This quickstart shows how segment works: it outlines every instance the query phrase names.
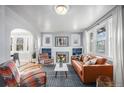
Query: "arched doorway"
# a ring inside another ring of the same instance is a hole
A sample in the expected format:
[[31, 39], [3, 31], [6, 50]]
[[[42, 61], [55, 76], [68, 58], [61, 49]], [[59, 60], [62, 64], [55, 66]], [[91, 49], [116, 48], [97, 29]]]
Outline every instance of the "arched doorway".
[[33, 37], [32, 33], [24, 29], [17, 28], [11, 31], [11, 41], [10, 48], [11, 52], [10, 52], [12, 56], [14, 53], [18, 53], [19, 55], [20, 63], [21, 65], [27, 63], [25, 62], [30, 62], [32, 57], [33, 47]]

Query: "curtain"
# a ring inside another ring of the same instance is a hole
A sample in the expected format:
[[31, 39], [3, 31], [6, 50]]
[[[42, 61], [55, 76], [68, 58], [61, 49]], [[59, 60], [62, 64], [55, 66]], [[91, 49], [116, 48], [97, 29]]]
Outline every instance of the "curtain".
[[83, 50], [84, 54], [87, 54], [88, 52], [89, 47], [88, 49], [89, 45], [88, 47], [89, 43], [89, 39], [88, 41], [89, 36], [88, 38], [88, 33], [86, 29], [84, 32], [83, 30]]
[[112, 46], [113, 52], [113, 62], [114, 78], [114, 82], [116, 86], [120, 87], [124, 86], [124, 65], [123, 61], [124, 62], [123, 50], [124, 46], [123, 48], [124, 41], [123, 43], [124, 37], [123, 33], [122, 18], [122, 8], [123, 7], [119, 6], [114, 9], [116, 10], [114, 10], [112, 15], [113, 19], [113, 27], [112, 27], [113, 29], [111, 33], [112, 35], [112, 42], [113, 48]]

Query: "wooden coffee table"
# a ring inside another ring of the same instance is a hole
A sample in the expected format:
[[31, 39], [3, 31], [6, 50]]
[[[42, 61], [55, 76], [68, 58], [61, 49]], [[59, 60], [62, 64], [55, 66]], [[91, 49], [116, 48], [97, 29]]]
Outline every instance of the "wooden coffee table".
[[61, 66], [60, 68], [59, 64], [56, 64], [54, 71], [56, 72], [55, 75], [56, 79], [57, 77], [57, 72], [63, 71], [64, 73], [65, 71], [65, 75], [67, 79], [67, 73], [68, 69], [67, 64], [63, 64], [62, 68]]

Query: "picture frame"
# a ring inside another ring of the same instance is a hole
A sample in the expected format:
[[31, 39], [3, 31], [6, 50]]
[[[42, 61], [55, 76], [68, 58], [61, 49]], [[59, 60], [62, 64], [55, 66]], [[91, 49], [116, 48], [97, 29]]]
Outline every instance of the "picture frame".
[[48, 46], [46, 47], [52, 46], [52, 35], [46, 34], [44, 34], [43, 37], [43, 46]]
[[71, 45], [74, 46], [80, 46], [80, 34], [72, 34], [71, 37]]
[[69, 37], [67, 36], [56, 36], [55, 39], [55, 47], [68, 47], [69, 45]]

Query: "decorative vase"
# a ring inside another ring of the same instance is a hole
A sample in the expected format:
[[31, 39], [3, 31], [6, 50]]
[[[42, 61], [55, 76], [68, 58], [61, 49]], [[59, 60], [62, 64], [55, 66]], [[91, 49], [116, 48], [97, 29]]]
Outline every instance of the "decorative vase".
[[59, 66], [62, 67], [63, 66], [63, 62], [61, 61], [60, 60]]

